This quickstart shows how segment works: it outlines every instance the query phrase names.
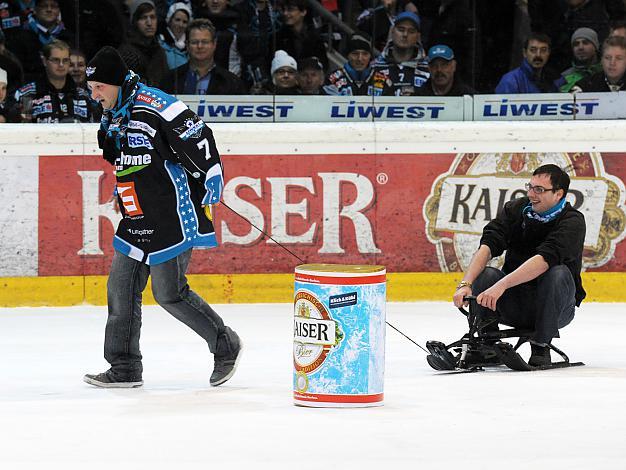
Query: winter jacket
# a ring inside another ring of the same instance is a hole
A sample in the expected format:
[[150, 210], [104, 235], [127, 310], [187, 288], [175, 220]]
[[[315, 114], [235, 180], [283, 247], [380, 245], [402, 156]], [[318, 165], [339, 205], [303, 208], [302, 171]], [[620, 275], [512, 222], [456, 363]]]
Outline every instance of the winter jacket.
[[[236, 76], [218, 65], [215, 65], [211, 72], [211, 76], [206, 95], [231, 95], [246, 94], [247, 91], [243, 82]], [[162, 87], [166, 92], [174, 94], [195, 94], [185, 90], [185, 84], [190, 67], [189, 62], [170, 72], [164, 79]]]
[[401, 63], [396, 62], [393, 55], [393, 44], [390, 42], [381, 55], [377, 57], [373, 63], [372, 67], [384, 81], [383, 95], [414, 95], [417, 88], [422, 87], [430, 76], [428, 68], [427, 59], [424, 50], [420, 44], [416, 49], [415, 56], [409, 60]]
[[[223, 183], [212, 187], [210, 181], [213, 176], [223, 182], [221, 163], [211, 129], [182, 102], [160, 90], [138, 83], [134, 97], [130, 95], [128, 112], [117, 117], [110, 111], [103, 116], [98, 139], [106, 159], [115, 163], [117, 195], [122, 217], [114, 238], [113, 245], [116, 251], [149, 265], [162, 263], [194, 247], [215, 247], [217, 242], [213, 226], [203, 210], [203, 204], [209, 204], [210, 188], [215, 189], [214, 197], [219, 200]], [[119, 147], [111, 159], [110, 132], [117, 132]]]
[[147, 81], [150, 86], [160, 86], [161, 81], [169, 70], [165, 53], [156, 37], [149, 39], [143, 36], [137, 31], [133, 29], [129, 32], [127, 42], [121, 45], [118, 50], [128, 67]]
[[536, 255], [541, 255], [550, 268], [559, 265], [565, 265], [571, 273], [576, 287], [576, 305], [580, 305], [586, 294], [583, 288], [580, 274], [582, 267], [582, 258], [586, 228], [584, 215], [567, 203], [561, 213], [552, 221], [545, 223], [523, 216], [522, 211], [529, 203], [529, 197], [524, 197], [506, 203], [495, 219], [488, 223], [483, 230], [483, 234], [479, 244], [489, 246], [492, 257], [500, 256], [506, 249], [506, 253], [503, 271], [508, 274], [514, 271], [530, 258]]
[[[455, 75], [452, 86], [448, 93], [444, 96], [457, 96], [472, 95], [476, 93], [476, 91], [468, 85], [463, 82], [459, 77]], [[424, 85], [416, 90], [416, 96], [440, 96], [435, 94], [431, 82], [431, 78], [429, 78]]]
[[555, 86], [562, 92], [569, 92], [582, 80], [602, 70], [602, 65], [598, 62], [589, 66], [574, 65], [563, 72], [559, 78], [555, 82]]
[[186, 48], [179, 48], [169, 28], [167, 28], [164, 34], [158, 36], [158, 40], [161, 47], [165, 53], [169, 70], [173, 70], [188, 62], [188, 56]]
[[[376, 94], [374, 84], [375, 71], [370, 66], [359, 73], [352, 68], [348, 61], [343, 67], [335, 71], [328, 76], [324, 88], [325, 92], [330, 95], [355, 96], [371, 96]], [[382, 85], [379, 90], [379, 94], [382, 93]]]
[[626, 91], [626, 83], [623, 76], [620, 83], [613, 86], [616, 89], [611, 89], [604, 73], [602, 69], [598, 72], [580, 81], [572, 88], [571, 92], [601, 92], [622, 91]]
[[32, 120], [33, 123], [86, 122], [97, 122], [100, 116], [98, 106], [90, 98], [89, 92], [85, 89], [77, 86], [71, 76], [67, 75], [64, 87], [59, 90], [53, 87], [44, 74], [44, 77], [34, 82], [27, 84], [16, 91], [15, 96], [16, 102], [23, 106], [26, 100], [30, 100]]
[[495, 90], [496, 94], [524, 94], [537, 93], [558, 92], [554, 83], [550, 82], [543, 69], [541, 78], [538, 82], [534, 76], [534, 70], [527, 60], [523, 59], [521, 66], [507, 73], [502, 77]]
[[314, 28], [305, 24], [302, 32], [296, 33], [291, 27], [284, 25], [278, 32], [276, 39], [276, 50], [284, 50], [299, 63], [303, 58], [313, 57], [317, 57], [324, 67], [325, 72], [328, 68], [328, 60], [324, 43], [322, 39]]

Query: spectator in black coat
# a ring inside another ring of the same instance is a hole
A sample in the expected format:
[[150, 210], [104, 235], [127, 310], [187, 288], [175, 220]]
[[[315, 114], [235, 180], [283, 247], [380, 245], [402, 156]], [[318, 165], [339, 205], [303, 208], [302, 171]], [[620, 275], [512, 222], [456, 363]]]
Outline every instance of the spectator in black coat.
[[24, 84], [23, 70], [19, 59], [11, 51], [6, 48], [5, 37], [2, 30], [0, 28], [0, 67], [6, 71], [7, 75], [7, 85], [9, 93]]
[[324, 80], [325, 79], [323, 65], [317, 57], [311, 57], [301, 60], [298, 64], [298, 68], [297, 81], [303, 95], [327, 95], [323, 88]]
[[33, 81], [42, 76], [44, 72], [41, 62], [40, 53], [43, 46], [57, 40], [61, 40], [71, 45], [74, 41], [74, 36], [72, 32], [67, 30], [61, 19], [60, 8], [57, 0], [36, 0], [34, 12], [29, 17], [22, 30], [11, 36], [9, 47], [20, 60], [23, 67], [25, 82]]
[[325, 70], [328, 68], [328, 60], [326, 54], [326, 49], [323, 40], [311, 25], [307, 23], [306, 18], [308, 14], [307, 0], [285, 0], [283, 7], [283, 25], [277, 34], [276, 43], [276, 49], [285, 51], [292, 57], [298, 61], [308, 57], [318, 57], [322, 63]]
[[622, 91], [626, 90], [626, 39], [618, 36], [611, 36], [603, 43], [601, 63], [602, 65], [602, 70], [578, 82], [572, 89], [573, 92], [607, 92]]
[[215, 63], [216, 37], [216, 29], [209, 20], [203, 18], [194, 20], [189, 25], [186, 33], [188, 42], [189, 62], [170, 72], [162, 84], [162, 88], [165, 92], [173, 94], [200, 95], [225, 95], [246, 94], [246, 89], [242, 81], [236, 76], [224, 68]]
[[421, 96], [456, 96], [473, 95], [476, 91], [464, 83], [457, 73], [457, 63], [453, 50], [449, 47], [445, 45], [435, 45], [429, 49], [428, 54], [430, 77], [422, 87], [416, 89], [416, 95]]
[[0, 123], [13, 122], [20, 122], [21, 118], [18, 110], [10, 96], [7, 92], [7, 81], [8, 83], [7, 73], [4, 69], [0, 68]]
[[155, 7], [152, 0], [132, 0], [129, 9], [132, 26], [127, 35], [126, 41], [118, 50], [128, 67], [140, 76], [144, 82], [150, 86], [159, 87], [162, 79], [169, 70], [165, 52], [160, 45], [156, 36], [158, 21]]

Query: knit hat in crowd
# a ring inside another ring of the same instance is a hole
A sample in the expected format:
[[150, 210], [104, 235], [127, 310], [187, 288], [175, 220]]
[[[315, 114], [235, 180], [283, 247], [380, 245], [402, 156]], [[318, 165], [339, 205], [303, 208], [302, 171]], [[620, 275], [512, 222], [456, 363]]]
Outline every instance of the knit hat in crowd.
[[580, 39], [585, 39], [592, 43], [595, 47], [596, 51], [599, 51], [600, 47], [597, 33], [593, 29], [585, 27], [581, 27], [574, 32], [571, 37], [571, 44], [574, 44], [575, 40]]
[[183, 2], [177, 2], [172, 4], [168, 10], [165, 20], [166, 24], [169, 24], [171, 18], [177, 11], [181, 10], [187, 13], [189, 21], [193, 20], [192, 10], [188, 4]]
[[357, 50], [364, 50], [370, 52], [371, 50], [371, 43], [368, 38], [361, 34], [353, 34], [348, 42], [347, 53], [353, 52]]
[[0, 83], [4, 83], [5, 85], [8, 83], [7, 78], [7, 73], [4, 69], [0, 68]]
[[271, 74], [274, 75], [275, 71], [283, 67], [289, 67], [297, 71], [298, 69], [296, 61], [293, 57], [289, 56], [287, 52], [283, 50], [277, 50], [271, 64]]
[[95, 55], [87, 65], [86, 72], [87, 81], [94, 81], [117, 86], [121, 86], [124, 84], [126, 75], [129, 73], [129, 69], [117, 50], [110, 46], [103, 46]]
[[131, 23], [134, 23], [134, 17], [137, 10], [141, 5], [145, 4], [149, 4], [154, 8], [156, 9], [154, 2], [151, 0], [132, 0], [129, 6], [130, 17]]
[[406, 11], [405, 11], [397, 15], [395, 19], [394, 24], [395, 25], [402, 21], [411, 21], [416, 27], [419, 31], [421, 28], [421, 24], [420, 19], [418, 15], [412, 12]]

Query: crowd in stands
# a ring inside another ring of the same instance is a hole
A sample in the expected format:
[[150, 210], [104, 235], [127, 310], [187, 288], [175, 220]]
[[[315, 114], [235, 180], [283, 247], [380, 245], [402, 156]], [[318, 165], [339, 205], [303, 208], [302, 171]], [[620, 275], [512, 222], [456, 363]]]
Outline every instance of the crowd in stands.
[[[91, 99], [86, 80], [86, 63], [104, 44], [117, 48], [130, 69], [139, 74], [144, 82], [172, 94], [199, 95], [237, 95], [246, 94], [384, 96], [460, 96], [468, 94], [619, 91], [626, 89], [626, 0], [364, 0], [348, 2], [323, 0], [0, 0], [0, 122], [96, 122], [102, 113], [101, 105]], [[319, 8], [332, 13], [346, 28], [329, 27]]]

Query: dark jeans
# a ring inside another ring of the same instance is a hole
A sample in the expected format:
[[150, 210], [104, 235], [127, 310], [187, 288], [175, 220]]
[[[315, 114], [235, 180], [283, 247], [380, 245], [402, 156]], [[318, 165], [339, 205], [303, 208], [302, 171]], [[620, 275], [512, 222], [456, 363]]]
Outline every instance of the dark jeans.
[[211, 352], [215, 352], [218, 335], [224, 331], [224, 323], [217, 313], [200, 297], [190, 289], [185, 275], [192, 251], [188, 250], [175, 258], [160, 264], [149, 266], [119, 253], [115, 251], [107, 285], [108, 317], [105, 333], [104, 356], [111, 365], [111, 373], [116, 380], [140, 380], [142, 375], [142, 357], [139, 344], [142, 315], [142, 293], [146, 286], [149, 274], [152, 278], [152, 290], [157, 303], [173, 316], [188, 326], [206, 341]]
[[[575, 312], [575, 286], [571, 273], [565, 265], [557, 265], [547, 271], [535, 280], [507, 289], [497, 302], [496, 307], [500, 323], [518, 328], [534, 330], [531, 340], [538, 343], [550, 343], [553, 337], [559, 337], [558, 330], [569, 324], [573, 320]], [[495, 268], [486, 267], [473, 284], [473, 294], [477, 295], [489, 288], [505, 276], [503, 272]], [[484, 316], [493, 315], [493, 311], [487, 308], [475, 305]]]

